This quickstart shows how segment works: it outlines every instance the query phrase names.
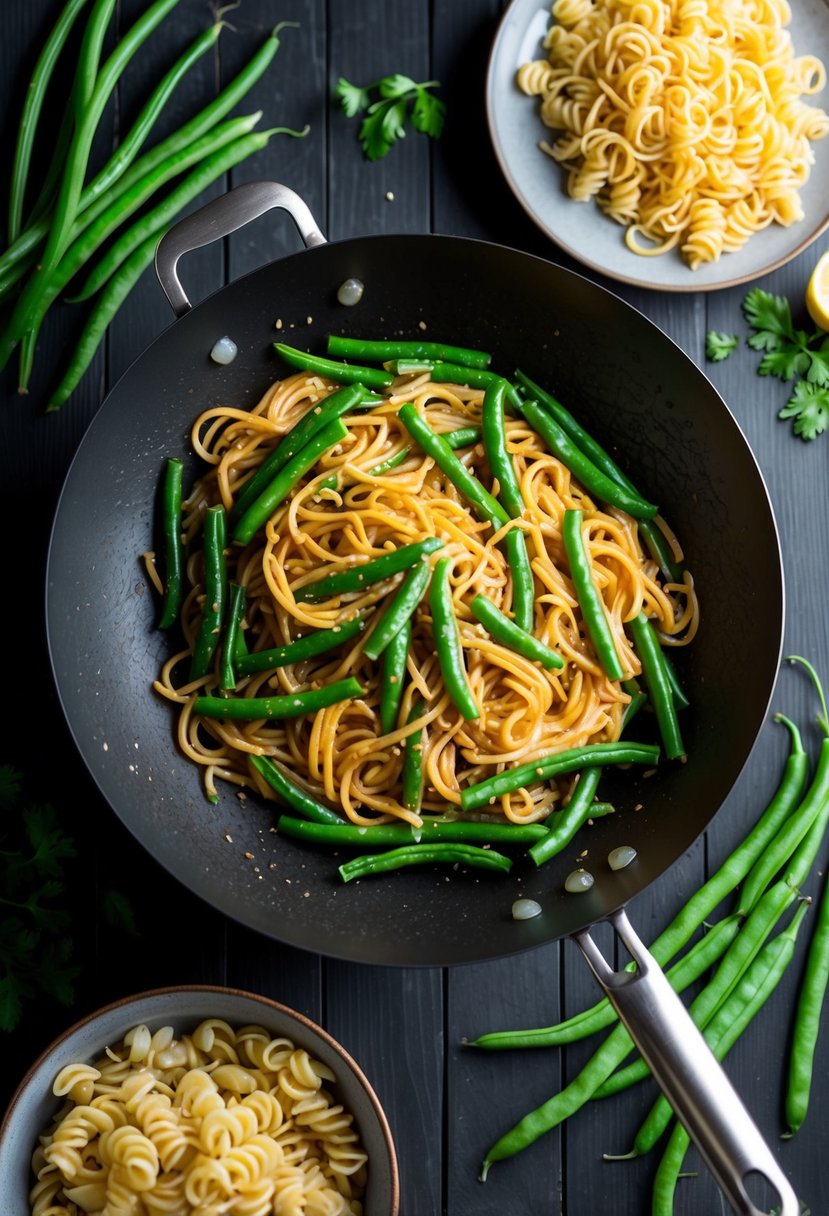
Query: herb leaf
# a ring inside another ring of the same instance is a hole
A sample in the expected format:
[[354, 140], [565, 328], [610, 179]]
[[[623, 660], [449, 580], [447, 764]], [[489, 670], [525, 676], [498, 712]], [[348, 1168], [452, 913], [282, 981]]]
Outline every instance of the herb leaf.
[[408, 120], [416, 130], [436, 139], [442, 134], [445, 112], [445, 104], [428, 90], [439, 87], [439, 81], [416, 82], [406, 75], [394, 73], [362, 89], [340, 77], [335, 92], [347, 117], [364, 114], [359, 130], [359, 138], [365, 157], [371, 161], [382, 159], [397, 142], [405, 137]]
[[419, 87], [416, 94], [412, 111], [412, 122], [416, 130], [438, 139], [442, 133], [445, 116], [445, 104], [438, 98], [423, 87]]
[[341, 77], [338, 81], [335, 90], [336, 95], [340, 100], [343, 111], [349, 117], [354, 117], [370, 104], [370, 92], [353, 85]]
[[805, 441], [811, 441], [829, 428], [829, 388], [802, 380], [796, 383], [788, 403], [778, 412], [781, 419], [794, 418], [793, 431]]
[[785, 297], [777, 296], [759, 289], [753, 289], [744, 298], [742, 308], [746, 319], [756, 332], [748, 340], [748, 344], [754, 349], [771, 351], [780, 349], [786, 343], [795, 342], [789, 302]]
[[723, 361], [739, 346], [739, 337], [719, 331], [711, 330], [706, 335], [705, 346], [706, 356], [710, 361], [715, 362]]

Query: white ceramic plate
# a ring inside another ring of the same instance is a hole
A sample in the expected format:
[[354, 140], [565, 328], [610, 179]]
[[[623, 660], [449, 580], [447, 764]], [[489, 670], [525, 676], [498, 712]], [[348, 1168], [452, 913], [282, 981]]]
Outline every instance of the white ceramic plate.
[[[758, 278], [795, 257], [829, 226], [829, 137], [814, 144], [815, 161], [809, 179], [801, 192], [805, 219], [786, 228], [775, 225], [753, 236], [741, 250], [722, 255], [719, 261], [690, 271], [677, 250], [648, 258], [631, 252], [624, 243], [624, 227], [605, 216], [593, 202], [579, 204], [565, 195], [563, 170], [538, 148], [539, 142], [551, 135], [538, 116], [538, 99], [524, 95], [515, 84], [515, 71], [520, 64], [543, 56], [541, 40], [551, 21], [550, 5], [536, 0], [513, 0], [502, 18], [490, 57], [486, 89], [487, 118], [493, 145], [503, 173], [520, 203], [541, 230], [573, 258], [612, 278], [643, 287], [669, 291], [703, 291], [719, 289]], [[796, 54], [815, 53], [829, 67], [829, 0], [795, 0], [790, 28]], [[810, 100], [815, 104], [829, 109], [829, 86]]]

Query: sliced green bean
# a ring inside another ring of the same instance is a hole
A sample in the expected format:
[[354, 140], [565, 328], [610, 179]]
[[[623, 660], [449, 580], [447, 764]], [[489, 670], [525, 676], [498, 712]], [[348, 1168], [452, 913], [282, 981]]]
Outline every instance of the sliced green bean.
[[562, 657], [533, 635], [520, 627], [506, 616], [484, 595], [478, 593], [471, 602], [470, 607], [477, 620], [487, 629], [491, 636], [508, 648], [530, 660], [539, 663], [546, 669], [561, 669], [565, 665]]
[[221, 655], [219, 673], [219, 686], [221, 691], [232, 691], [236, 686], [235, 658], [236, 644], [246, 603], [246, 591], [243, 585], [232, 582], [229, 587], [228, 615]]
[[358, 616], [327, 629], [317, 630], [284, 645], [266, 650], [249, 653], [236, 659], [236, 670], [239, 675], [248, 675], [302, 662], [326, 653], [355, 638], [365, 629], [366, 619]]
[[343, 882], [387, 872], [413, 865], [434, 864], [467, 865], [476, 868], [508, 872], [513, 864], [509, 858], [491, 849], [456, 843], [423, 844], [414, 844], [395, 849], [383, 854], [360, 856], [339, 866], [339, 872]]
[[675, 707], [672, 688], [662, 657], [661, 647], [657, 634], [644, 612], [640, 613], [627, 623], [638, 656], [642, 665], [642, 673], [657, 722], [665, 755], [669, 759], [682, 759], [686, 754]]
[[383, 612], [377, 624], [365, 643], [364, 652], [369, 659], [376, 660], [388, 646], [396, 634], [407, 624], [421, 602], [431, 574], [431, 567], [424, 556], [407, 573], [394, 596]]
[[[401, 773], [401, 802], [405, 808], [416, 813], [420, 813], [424, 785], [423, 752], [423, 725], [403, 740], [403, 763]], [[482, 838], [477, 836], [471, 837], [462, 835], [452, 836], [448, 834], [450, 827], [459, 822], [445, 823], [430, 821], [428, 826], [427, 839], [432, 835], [446, 839], [472, 839], [478, 843], [482, 843]], [[422, 716], [426, 707], [423, 699], [419, 699], [412, 707], [407, 722], [409, 726]], [[415, 829], [415, 841], [419, 843], [423, 836], [423, 829]], [[506, 825], [493, 825], [499, 828]], [[465, 824], [463, 831], [470, 825]]]
[[381, 476], [390, 471], [402, 463], [407, 457], [412, 449], [408, 445], [401, 449], [393, 456], [381, 462], [369, 470], [369, 475], [374, 476]]
[[385, 735], [396, 729], [399, 711], [404, 689], [407, 662], [411, 641], [411, 626], [408, 619], [392, 637], [382, 653], [379, 715], [381, 732]]
[[225, 549], [226, 541], [226, 514], [222, 505], [207, 507], [204, 518], [203, 531], [204, 593], [200, 626], [194, 643], [190, 671], [190, 681], [197, 680], [206, 675], [210, 669], [217, 647], [224, 617], [227, 585]]
[[290, 366], [309, 373], [319, 375], [342, 385], [358, 383], [368, 388], [381, 389], [388, 387], [392, 383], [393, 375], [381, 369], [357, 365], [342, 363], [309, 353], [283, 343], [274, 343], [274, 347], [281, 359]]
[[498, 500], [513, 519], [521, 517], [525, 509], [525, 504], [520, 488], [512, 459], [508, 452], [504, 419], [504, 404], [508, 385], [505, 380], [499, 379], [486, 386], [482, 408], [482, 427], [484, 446], [492, 475], [498, 482]]
[[416, 340], [370, 340], [330, 334], [328, 338], [327, 351], [329, 355], [346, 359], [350, 358], [381, 362], [399, 358], [409, 359], [424, 358], [434, 360], [443, 360], [472, 367], [488, 367], [492, 356], [485, 352], [436, 342]]
[[530, 848], [529, 854], [538, 868], [566, 848], [577, 833], [591, 817], [596, 817], [593, 808], [595, 794], [602, 775], [602, 768], [587, 768], [580, 776], [573, 793], [567, 805], [551, 814], [544, 822], [547, 832], [545, 836]]
[[249, 761], [267, 783], [288, 805], [305, 819], [317, 824], [328, 825], [342, 824], [342, 817], [330, 808], [319, 802], [302, 788], [289, 779], [282, 769], [269, 757], [258, 755], [250, 755]]
[[539, 825], [480, 823], [461, 820], [434, 821], [426, 819], [421, 828], [398, 822], [366, 827], [340, 822], [336, 825], [312, 823], [282, 815], [277, 825], [279, 833], [326, 847], [394, 848], [412, 844], [427, 844], [439, 842], [486, 844], [490, 843], [524, 845], [538, 839]]
[[429, 598], [435, 647], [442, 676], [446, 690], [457, 709], [466, 720], [477, 719], [481, 714], [467, 678], [459, 630], [454, 611], [449, 575], [451, 564], [451, 558], [440, 558], [433, 569]]
[[246, 544], [252, 539], [276, 509], [288, 496], [305, 474], [316, 465], [322, 455], [347, 438], [349, 432], [342, 419], [337, 418], [316, 433], [276, 474], [266, 487], [245, 510], [233, 528], [233, 538], [237, 543]]
[[442, 547], [443, 542], [433, 536], [386, 553], [370, 561], [324, 577], [297, 590], [294, 595], [296, 601], [323, 600], [337, 595], [361, 591], [370, 585], [387, 579], [412, 567], [424, 556]]
[[250, 721], [287, 719], [314, 713], [319, 710], [363, 694], [363, 688], [355, 678], [350, 677], [318, 688], [289, 694], [250, 698], [228, 698], [208, 696], [196, 696], [193, 708], [194, 713], [207, 717], [234, 720]]
[[599, 661], [609, 679], [619, 681], [624, 677], [624, 670], [609, 623], [603, 601], [594, 581], [592, 566], [582, 530], [584, 514], [581, 509], [568, 509], [563, 513], [562, 538], [570, 569], [570, 573], [587, 631]]
[[158, 623], [160, 629], [170, 628], [178, 619], [183, 599], [184, 551], [182, 536], [182, 501], [183, 461], [177, 458], [167, 459], [163, 489], [163, 582], [164, 590], [160, 617]]
[[505, 535], [503, 544], [512, 581], [513, 602], [512, 607], [515, 624], [531, 634], [535, 623], [535, 600], [534, 579], [523, 530], [514, 527]]
[[412, 403], [406, 403], [399, 408], [398, 415], [411, 436], [435, 463], [470, 504], [480, 519], [489, 523], [496, 532], [509, 522], [509, 517], [498, 502], [466, 468], [442, 435], [436, 434]]
[[598, 765], [639, 763], [653, 765], [659, 760], [659, 747], [655, 745], [619, 741], [619, 742], [593, 744], [554, 753], [494, 775], [466, 788], [461, 794], [461, 805], [464, 811], [473, 810], [497, 798], [559, 775]]
[[466, 447], [471, 446], [479, 441], [481, 437], [481, 432], [479, 428], [470, 426], [443, 433], [443, 437], [446, 442], [453, 451]]

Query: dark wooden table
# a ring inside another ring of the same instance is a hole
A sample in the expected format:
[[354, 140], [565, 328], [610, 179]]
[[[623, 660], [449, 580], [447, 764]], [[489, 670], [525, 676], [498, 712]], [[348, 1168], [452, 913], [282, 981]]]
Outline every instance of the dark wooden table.
[[[404, 1216], [541, 1216], [645, 1216], [656, 1159], [605, 1165], [601, 1153], [624, 1151], [655, 1091], [649, 1085], [590, 1108], [512, 1162], [496, 1168], [484, 1187], [475, 1180], [482, 1153], [499, 1134], [570, 1079], [593, 1045], [486, 1057], [461, 1048], [462, 1036], [510, 1026], [547, 1024], [594, 1001], [594, 984], [572, 943], [553, 944], [517, 958], [445, 971], [354, 967], [283, 947], [226, 919], [188, 893], [132, 840], [100, 797], [75, 752], [52, 687], [42, 617], [44, 561], [57, 494], [76, 446], [107, 390], [172, 316], [150, 271], [123, 307], [82, 387], [59, 415], [43, 415], [44, 396], [76, 333], [78, 314], [66, 305], [54, 312], [39, 348], [33, 391], [21, 399], [11, 373], [4, 377], [0, 424], [5, 572], [2, 582], [4, 694], [10, 706], [36, 688], [39, 705], [24, 715], [6, 710], [0, 760], [22, 770], [28, 797], [54, 803], [77, 841], [80, 856], [69, 865], [74, 953], [81, 970], [72, 1009], [38, 998], [2, 1048], [2, 1098], [7, 1099], [29, 1062], [68, 1022], [117, 997], [149, 987], [190, 982], [226, 983], [273, 996], [320, 1021], [360, 1060], [387, 1109], [401, 1161]], [[330, 240], [374, 233], [434, 231], [482, 238], [566, 261], [530, 223], [500, 177], [487, 136], [483, 99], [487, 58], [502, 7], [500, 0], [279, 0], [242, 0], [212, 62], [204, 59], [170, 105], [163, 124], [172, 129], [244, 61], [267, 29], [280, 20], [295, 20], [276, 62], [240, 112], [262, 106], [267, 124], [311, 127], [305, 141], [277, 140], [219, 188], [253, 178], [281, 180], [306, 198]], [[781, 532], [787, 584], [786, 650], [806, 655], [829, 678], [826, 602], [829, 553], [829, 436], [804, 445], [775, 414], [788, 395], [781, 382], [757, 377], [755, 355], [744, 348], [723, 365], [704, 365], [743, 427], [767, 480]], [[821, 1039], [812, 1109], [805, 1129], [792, 1141], [780, 1141], [782, 1080], [793, 999], [805, 952], [800, 941], [796, 961], [772, 1001], [729, 1057], [728, 1069], [803, 1200], [817, 1216], [829, 1211], [829, 1175], [824, 1156], [829, 1105], [829, 1031]], [[705, 835], [666, 875], [633, 902], [632, 918], [648, 941], [740, 837], [774, 790], [785, 752], [783, 732], [769, 721], [737, 785]], [[440, 143], [412, 134], [377, 165], [362, 159], [355, 130], [331, 101], [336, 79], [371, 82], [393, 70], [442, 82], [449, 117]], [[0, 164], [9, 165], [16, 116], [37, 49], [61, 6], [58, 0], [6, 0], [0, 15], [0, 104], [4, 117]], [[745, 288], [705, 294], [668, 295], [614, 286], [702, 364], [706, 329], [747, 333], [739, 308]], [[271, 218], [188, 261], [188, 288], [197, 299], [248, 270], [299, 247], [292, 228]], [[204, 24], [210, 7], [204, 0], [184, 0], [125, 78], [103, 142], [129, 122], [150, 77], [174, 58]], [[795, 716], [815, 748], [814, 701], [801, 674], [786, 668], [778, 681], [773, 707]], [[798, 320], [808, 275], [827, 238], [757, 285], [791, 297]], [[705, 1170], [680, 1186], [677, 1212], [702, 1216], [726, 1210]], [[113, 891], [127, 897], [134, 912], [135, 934], [105, 915]], [[145, 6], [125, 0], [118, 11], [121, 24]]]

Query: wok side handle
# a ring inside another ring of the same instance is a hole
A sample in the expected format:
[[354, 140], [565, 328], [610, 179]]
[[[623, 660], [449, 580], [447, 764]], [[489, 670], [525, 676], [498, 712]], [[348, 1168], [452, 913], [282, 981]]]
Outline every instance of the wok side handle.
[[704, 1158], [721, 1189], [739, 1216], [765, 1216], [746, 1191], [745, 1177], [759, 1173], [778, 1192], [780, 1216], [799, 1216], [800, 1206], [792, 1188], [754, 1122], [672, 986], [633, 929], [623, 910], [609, 919], [635, 963], [637, 972], [614, 972], [586, 930], [573, 936], [598, 982], [616, 1010], [657, 1081]]
[[293, 220], [306, 247], [324, 244], [325, 239], [305, 201], [288, 187], [274, 182], [252, 182], [241, 185], [222, 195], [177, 223], [162, 237], [156, 250], [155, 268], [158, 279], [176, 316], [180, 317], [192, 307], [178, 276], [177, 263], [184, 254], [222, 239], [273, 208], [286, 210]]

